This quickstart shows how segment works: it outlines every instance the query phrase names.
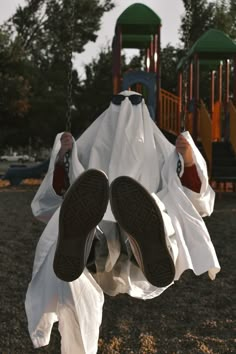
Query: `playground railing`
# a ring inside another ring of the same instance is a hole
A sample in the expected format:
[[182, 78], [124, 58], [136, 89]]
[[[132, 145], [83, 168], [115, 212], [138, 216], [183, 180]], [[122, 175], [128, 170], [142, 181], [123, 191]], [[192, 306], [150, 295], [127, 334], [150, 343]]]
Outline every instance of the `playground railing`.
[[216, 101], [214, 104], [214, 109], [212, 113], [212, 141], [220, 141], [222, 132], [221, 131], [221, 123], [222, 109], [222, 105], [220, 101]]
[[180, 97], [177, 96], [163, 89], [161, 89], [160, 96], [160, 128], [168, 131], [176, 135], [178, 135], [180, 131]]
[[236, 109], [232, 101], [229, 102], [230, 121], [230, 142], [233, 148], [235, 155], [236, 153]]
[[209, 176], [211, 176], [212, 166], [212, 124], [210, 116], [208, 111], [203, 101], [201, 99], [200, 103], [199, 114], [199, 135], [206, 157], [206, 159], [208, 163], [208, 170]]

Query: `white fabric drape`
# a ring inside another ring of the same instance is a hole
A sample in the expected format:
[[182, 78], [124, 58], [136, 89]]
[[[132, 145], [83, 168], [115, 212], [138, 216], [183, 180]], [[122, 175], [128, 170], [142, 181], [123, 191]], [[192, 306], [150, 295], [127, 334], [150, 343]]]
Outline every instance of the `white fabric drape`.
[[[182, 186], [176, 171], [178, 156], [173, 145], [169, 143], [151, 119], [144, 102], [134, 107], [127, 97], [119, 107], [111, 103], [107, 110], [90, 126], [78, 140], [74, 142], [70, 162], [70, 178], [71, 184], [80, 173], [89, 168], [99, 168], [107, 174], [110, 184], [117, 176], [126, 175], [135, 178], [151, 193], [161, 209], [165, 225], [166, 235], [176, 266], [176, 281], [186, 269], [192, 269], [196, 276], [208, 271], [210, 278], [214, 279], [220, 268], [214, 247], [202, 217], [212, 213], [214, 205], [214, 193], [208, 183], [206, 164], [188, 132], [183, 133], [193, 148], [193, 155], [202, 184], [200, 193], [196, 193]], [[48, 344], [53, 323], [58, 320], [62, 339], [61, 354], [75, 354], [79, 353], [94, 354], [97, 350], [97, 343], [102, 316], [103, 292], [112, 295], [127, 293], [136, 298], [149, 299], [159, 295], [167, 288], [157, 288], [148, 283], [141, 271], [129, 258], [121, 254], [119, 241], [116, 230], [116, 224], [109, 204], [99, 231], [107, 239], [108, 253], [104, 271], [98, 271], [94, 279], [86, 268], [79, 279], [70, 283], [61, 282], [53, 273], [52, 264], [57, 238], [59, 209], [63, 199], [53, 191], [52, 183], [54, 166], [60, 146], [61, 134], [57, 134], [53, 148], [48, 172], [32, 202], [33, 213], [38, 219], [47, 223], [36, 250], [32, 279], [27, 290], [25, 306], [29, 325], [29, 330], [34, 346], [38, 347]], [[126, 91], [122, 93], [129, 96], [133, 91]]]

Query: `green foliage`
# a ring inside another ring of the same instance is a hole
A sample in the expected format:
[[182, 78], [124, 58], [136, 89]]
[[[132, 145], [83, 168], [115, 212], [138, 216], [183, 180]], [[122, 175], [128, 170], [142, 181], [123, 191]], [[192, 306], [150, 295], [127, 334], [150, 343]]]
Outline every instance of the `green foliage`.
[[204, 33], [209, 29], [213, 27], [214, 8], [213, 5], [206, 0], [183, 0], [185, 10], [185, 14], [182, 16], [180, 29], [179, 34], [180, 32], [180, 39], [186, 49], [190, 48], [197, 39]]
[[[1, 91], [0, 102], [0, 117], [1, 129], [0, 138], [0, 144], [26, 144], [30, 135], [34, 141], [40, 140], [45, 144], [51, 144], [57, 132], [65, 130], [67, 105], [68, 75], [71, 64], [72, 47], [74, 53], [82, 53], [87, 42], [96, 40], [96, 33], [100, 28], [102, 15], [114, 7], [111, 0], [49, 0], [27, 0], [24, 7], [18, 7], [15, 14], [5, 23], [0, 32], [0, 87]], [[76, 98], [84, 89], [80, 82], [76, 71], [74, 69], [72, 82], [73, 116], [78, 116]], [[84, 126], [85, 122], [79, 125]]]
[[17, 40], [13, 42], [10, 40], [10, 36], [3, 29], [0, 33], [0, 93], [1, 91], [0, 100], [0, 123], [1, 127], [0, 134], [0, 144], [3, 145], [7, 143], [9, 135], [15, 137], [19, 143], [23, 137], [23, 134], [17, 135], [17, 130], [22, 128], [27, 122], [26, 116], [30, 109], [30, 102], [29, 104], [31, 87], [28, 73], [30, 72], [30, 62], [24, 57], [21, 46]]
[[86, 77], [78, 88], [78, 91], [75, 97], [75, 103], [77, 114], [73, 121], [72, 128], [75, 136], [77, 136], [83, 132], [107, 107], [110, 101], [113, 89], [112, 86], [112, 52], [110, 47], [101, 50], [97, 58], [93, 59], [91, 63], [85, 66], [85, 71]]
[[108, 11], [113, 8], [111, 0], [104, 0], [101, 5], [100, 0], [52, 0], [48, 1], [42, 0], [27, 0], [27, 4], [24, 8], [19, 7], [15, 15], [11, 18], [12, 27], [16, 30], [18, 35], [21, 39], [24, 47], [32, 54], [37, 56], [39, 54], [48, 60], [57, 57], [63, 59], [67, 59], [68, 45], [73, 39], [73, 51], [79, 53], [83, 52], [85, 44], [89, 41], [95, 41], [97, 37], [96, 33], [100, 28], [101, 22], [101, 18], [104, 12]]
[[138, 55], [133, 56], [128, 63], [126, 62], [127, 60], [125, 56], [122, 57], [122, 63], [123, 61], [122, 70], [123, 73], [127, 71], [128, 70], [135, 70], [139, 71], [140, 70], [144, 70], [145, 65], [144, 60], [145, 62], [145, 52], [144, 50], [140, 50]]
[[224, 32], [229, 35], [232, 39], [236, 39], [236, 24], [235, 20], [236, 12], [236, 2], [235, 0], [231, 0], [227, 2], [224, 0], [220, 0], [222, 1], [216, 1], [215, 5], [214, 20], [213, 22], [214, 28], [218, 29]]
[[196, 40], [208, 30], [212, 28], [220, 30], [224, 32], [229, 35], [232, 39], [236, 39], [236, 24], [235, 20], [236, 12], [236, 0], [219, 0], [210, 2], [206, 0], [183, 0], [185, 10], [185, 14], [182, 16], [180, 30], [180, 39], [183, 44], [185, 48], [190, 48]]
[[179, 61], [183, 54], [183, 51], [169, 44], [168, 43], [166, 47], [162, 49], [161, 56], [161, 87], [166, 90], [172, 92], [172, 93], [177, 95], [177, 83], [178, 79], [177, 74], [177, 65]]

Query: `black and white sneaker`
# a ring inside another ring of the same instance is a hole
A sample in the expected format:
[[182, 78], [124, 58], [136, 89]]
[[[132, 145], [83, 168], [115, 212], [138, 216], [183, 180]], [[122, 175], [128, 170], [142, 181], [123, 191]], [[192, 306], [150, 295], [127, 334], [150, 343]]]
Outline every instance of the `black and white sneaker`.
[[58, 240], [54, 258], [53, 267], [55, 273], [57, 277], [64, 281], [70, 282], [78, 278], [82, 273], [86, 265], [92, 245], [95, 233], [96, 227], [102, 219], [106, 211], [109, 197], [109, 188], [108, 179], [105, 173], [99, 170], [93, 169], [89, 169], [81, 174], [68, 190], [62, 204], [59, 216], [59, 229]]
[[137, 262], [144, 274], [147, 280], [153, 285], [157, 287], [164, 287], [168, 285], [174, 280], [175, 272], [175, 267], [167, 245], [163, 221], [160, 209], [151, 195], [140, 183], [128, 176], [122, 176], [117, 178], [111, 183], [110, 190], [110, 198], [111, 208], [115, 218], [119, 224], [127, 234], [129, 238], [130, 244]]

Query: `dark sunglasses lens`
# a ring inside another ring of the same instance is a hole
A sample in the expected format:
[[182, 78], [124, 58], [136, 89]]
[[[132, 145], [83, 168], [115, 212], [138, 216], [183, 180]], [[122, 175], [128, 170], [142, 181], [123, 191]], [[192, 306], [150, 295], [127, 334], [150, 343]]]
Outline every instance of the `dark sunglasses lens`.
[[137, 105], [141, 103], [143, 98], [141, 95], [137, 95], [136, 94], [128, 96], [129, 100], [131, 101], [132, 105]]
[[142, 102], [143, 96], [142, 95], [138, 95], [134, 94], [129, 96], [119, 95], [114, 95], [111, 100], [112, 103], [116, 105], [120, 105], [125, 98], [128, 97], [128, 98], [132, 104], [133, 105], [137, 105], [141, 103]]
[[125, 98], [125, 96], [121, 95], [114, 95], [111, 100], [113, 104], [118, 105], [122, 104], [121, 103]]

